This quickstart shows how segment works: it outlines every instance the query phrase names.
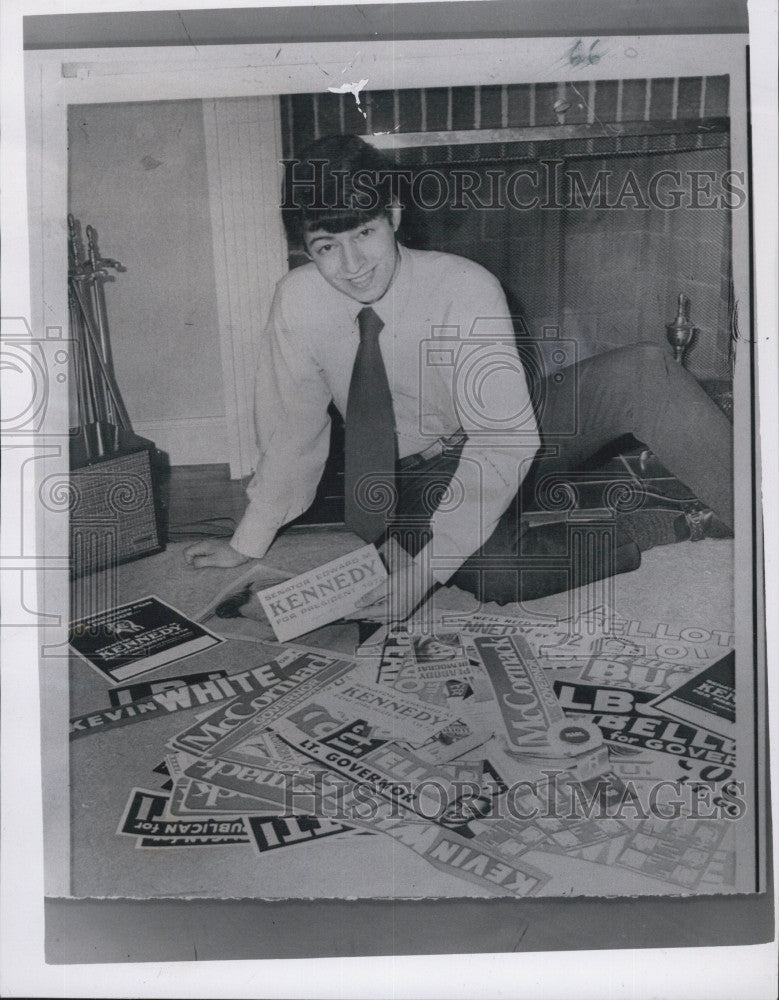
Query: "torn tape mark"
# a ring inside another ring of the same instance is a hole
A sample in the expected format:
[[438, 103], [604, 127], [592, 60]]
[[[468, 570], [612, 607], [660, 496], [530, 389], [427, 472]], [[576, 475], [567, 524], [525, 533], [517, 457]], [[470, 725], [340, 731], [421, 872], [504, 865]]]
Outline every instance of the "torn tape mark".
[[351, 93], [354, 97], [356, 102], [357, 108], [366, 120], [368, 115], [362, 108], [360, 100], [360, 91], [367, 86], [368, 80], [363, 79], [356, 83], [345, 83], [337, 87], [329, 86], [328, 91], [337, 94], [342, 94]]

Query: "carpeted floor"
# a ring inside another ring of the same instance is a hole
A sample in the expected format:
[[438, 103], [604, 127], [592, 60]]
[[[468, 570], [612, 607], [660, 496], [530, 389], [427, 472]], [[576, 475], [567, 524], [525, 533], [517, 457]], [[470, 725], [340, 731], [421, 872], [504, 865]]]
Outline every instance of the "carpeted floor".
[[[633, 620], [655, 620], [728, 630], [733, 629], [733, 541], [708, 539], [697, 543], [686, 542], [655, 548], [643, 553], [640, 569], [580, 590], [518, 605], [485, 605], [483, 610], [506, 614], [520, 613], [531, 616], [567, 616], [572, 608], [582, 608], [608, 602], [621, 617]], [[164, 552], [118, 568], [116, 581], [109, 586], [103, 573], [92, 579], [88, 594], [115, 593], [118, 603], [153, 593], [189, 615], [198, 617], [221, 595], [230, 593], [251, 581], [269, 585], [281, 579], [281, 574], [305, 572], [361, 545], [361, 541], [342, 528], [302, 528], [282, 534], [263, 561], [257, 561], [232, 569], [192, 569], [183, 558], [184, 543], [170, 544]], [[448, 586], [434, 596], [436, 607], [473, 612], [479, 607], [475, 597]], [[254, 638], [271, 633], [252, 621], [209, 619], [209, 624], [232, 634]], [[80, 617], [84, 607], [72, 607], [72, 618]]]
[[[158, 789], [163, 779], [153, 770], [164, 759], [167, 740], [187, 723], [182, 717], [170, 716], [107, 732], [98, 732], [71, 743], [71, 885], [74, 896], [162, 897], [174, 896], [270, 898], [289, 895], [318, 896], [447, 896], [480, 895], [479, 889], [429, 866], [406, 850], [397, 855], [397, 845], [377, 837], [336, 838], [296, 855], [294, 869], [265, 857], [260, 861], [249, 849], [220, 847], [207, 850], [136, 850], [133, 839], [114, 835], [132, 787]], [[647, 551], [639, 570], [582, 591], [550, 597], [521, 608], [522, 615], [558, 616], [608, 601], [623, 618], [724, 630], [733, 628], [732, 542], [707, 540], [696, 544], [687, 542]], [[116, 580], [93, 578], [89, 593], [113, 594], [119, 603], [153, 593], [194, 618], [217, 596], [250, 579], [271, 582], [279, 576], [258, 563], [229, 570], [193, 570], [183, 561], [183, 544], [174, 544], [160, 554], [120, 567]], [[154, 679], [221, 667], [231, 672], [268, 661], [279, 649], [256, 621], [208, 619], [207, 625], [232, 640], [202, 654], [155, 671]], [[355, 537], [342, 530], [304, 529], [286, 533], [275, 544], [264, 563], [288, 572], [303, 572], [358, 546]], [[108, 708], [108, 683], [81, 660], [74, 660], [71, 669], [70, 716]], [[548, 894], [603, 894], [601, 867], [578, 861], [575, 872], [562, 862]], [[615, 871], [607, 892], [625, 895], [659, 892], [655, 883], [629, 871]], [[466, 611], [478, 609], [476, 599], [452, 588], [443, 588], [435, 597], [438, 608]], [[347, 644], [356, 641], [356, 626], [350, 624], [341, 636]], [[483, 609], [508, 615], [521, 609], [492, 606]], [[315, 634], [301, 641], [316, 643]]]

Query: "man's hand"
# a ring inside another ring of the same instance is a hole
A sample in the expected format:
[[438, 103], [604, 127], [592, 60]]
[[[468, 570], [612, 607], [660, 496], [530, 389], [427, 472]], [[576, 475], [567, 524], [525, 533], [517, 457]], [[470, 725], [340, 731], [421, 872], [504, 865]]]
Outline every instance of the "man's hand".
[[394, 558], [389, 560], [391, 574], [381, 584], [366, 594], [358, 601], [357, 610], [348, 615], [348, 619], [358, 619], [396, 621], [406, 620], [427, 596], [434, 583], [433, 576], [426, 566], [406, 556], [405, 560]]
[[184, 551], [184, 557], [187, 563], [196, 568], [212, 567], [223, 568], [231, 568], [249, 561], [251, 559], [233, 548], [226, 539], [207, 539], [188, 546]]

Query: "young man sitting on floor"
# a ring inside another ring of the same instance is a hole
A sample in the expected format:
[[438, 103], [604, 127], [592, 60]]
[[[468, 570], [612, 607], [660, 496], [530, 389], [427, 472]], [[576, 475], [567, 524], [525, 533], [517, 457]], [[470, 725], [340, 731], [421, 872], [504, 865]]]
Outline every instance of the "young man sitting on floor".
[[[514, 326], [500, 283], [478, 263], [446, 253], [408, 249], [395, 238], [402, 213], [392, 186], [392, 165], [376, 150], [357, 136], [331, 136], [315, 142], [299, 157], [281, 209], [291, 246], [303, 245], [311, 262], [288, 273], [279, 283], [261, 340], [256, 392], [256, 424], [260, 458], [248, 489], [249, 505], [231, 541], [209, 539], [188, 547], [184, 556], [193, 567], [230, 567], [265, 555], [279, 529], [310, 507], [329, 453], [331, 400], [345, 418], [346, 525], [367, 541], [385, 542], [390, 565], [389, 583], [367, 597], [359, 617], [403, 620], [439, 584], [454, 584], [489, 602], [526, 601], [639, 566], [641, 550], [678, 539], [730, 535], [733, 523], [731, 427], [729, 421], [662, 344], [641, 342], [586, 359], [566, 372], [576, 391], [576, 434], [570, 432], [570, 396], [552, 375], [530, 387], [516, 348]], [[566, 523], [523, 527], [522, 499], [543, 476], [575, 469], [610, 442], [629, 433], [644, 443], [708, 508], [701, 511], [645, 510], [612, 516], [601, 556], [573, 566]]]

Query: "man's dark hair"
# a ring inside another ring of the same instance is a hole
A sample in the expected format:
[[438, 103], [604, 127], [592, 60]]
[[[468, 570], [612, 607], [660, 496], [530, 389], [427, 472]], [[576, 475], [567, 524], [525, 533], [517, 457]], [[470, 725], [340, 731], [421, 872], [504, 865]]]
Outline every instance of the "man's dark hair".
[[302, 246], [305, 233], [317, 230], [338, 233], [353, 229], [367, 221], [383, 216], [389, 217], [393, 201], [392, 176], [397, 170], [393, 162], [357, 135], [329, 135], [313, 142], [292, 159], [283, 161], [285, 170], [281, 206], [282, 217], [290, 245], [296, 247]]

